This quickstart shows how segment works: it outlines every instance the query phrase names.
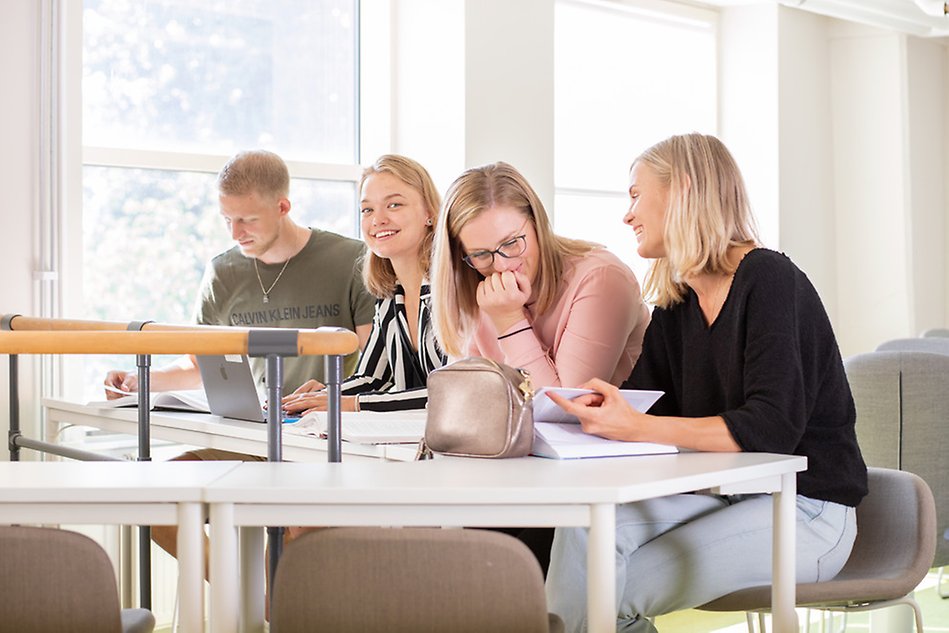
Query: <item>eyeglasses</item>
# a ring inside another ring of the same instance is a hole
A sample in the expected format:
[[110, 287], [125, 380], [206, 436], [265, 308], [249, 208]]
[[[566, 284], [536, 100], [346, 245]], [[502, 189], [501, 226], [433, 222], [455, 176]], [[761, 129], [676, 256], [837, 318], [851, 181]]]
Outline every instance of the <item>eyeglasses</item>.
[[521, 234], [510, 239], [499, 245], [497, 249], [491, 250], [481, 250], [470, 253], [462, 258], [469, 266], [477, 270], [483, 270], [491, 267], [494, 263], [495, 254], [508, 259], [517, 257], [521, 255], [525, 252], [527, 247], [526, 240], [526, 234]]

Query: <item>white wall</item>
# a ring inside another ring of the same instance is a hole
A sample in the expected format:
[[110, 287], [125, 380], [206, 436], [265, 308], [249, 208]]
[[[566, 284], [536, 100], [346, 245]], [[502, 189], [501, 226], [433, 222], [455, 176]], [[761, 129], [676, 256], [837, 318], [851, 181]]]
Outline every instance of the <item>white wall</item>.
[[527, 178], [544, 203], [552, 208], [554, 188], [554, 87], [554, 2], [550, 0], [467, 0], [465, 14], [465, 157], [466, 167], [502, 160], [512, 164]]
[[947, 147], [947, 43], [850, 24], [783, 6], [762, 4], [724, 8], [721, 23], [721, 100], [720, 133], [743, 169], [765, 244], [785, 252], [808, 274], [824, 301], [845, 356], [874, 349], [882, 340], [917, 335], [922, 329], [946, 326], [949, 281], [947, 257]]
[[[3, 193], [3, 207], [0, 211], [0, 221], [3, 227], [3, 280], [0, 292], [0, 313], [34, 315], [34, 303], [32, 274], [34, 263], [34, 210], [37, 206], [38, 124], [38, 106], [37, 89], [39, 62], [37, 52], [38, 2], [9, 2], [3, 4], [3, 16], [0, 20], [0, 83], [4, 88], [5, 97], [0, 103], [0, 137], [3, 141], [3, 150], [0, 154], [0, 189]], [[8, 356], [0, 356], [0, 433], [4, 439], [0, 460], [7, 460], [6, 440], [8, 427]], [[21, 378], [21, 411], [24, 416], [33, 409], [28, 405], [33, 395], [28, 381]], [[32, 372], [30, 357], [21, 357], [20, 376], [27, 376]]]
[[393, 79], [392, 150], [416, 158], [428, 168], [441, 192], [466, 168], [500, 160], [505, 160], [521, 170], [548, 206], [553, 204], [553, 4], [552, 0], [396, 0], [392, 3]]
[[827, 19], [812, 13], [788, 10], [782, 7], [779, 12], [778, 49], [778, 168], [779, 248], [790, 256], [808, 276], [818, 291], [829, 314], [837, 314], [835, 241], [832, 128], [830, 91], [829, 46], [827, 35]]
[[[949, 245], [949, 195], [949, 123], [944, 118], [943, 133], [943, 165], [942, 176], [944, 203], [946, 211], [943, 215], [944, 221], [943, 239], [945, 245]], [[944, 112], [949, 109], [949, 46], [944, 46], [942, 58], [942, 79]], [[944, 266], [942, 273], [944, 282], [942, 285], [945, 299], [942, 325], [939, 327], [945, 327], [949, 322], [949, 257], [944, 257]], [[934, 275], [938, 275], [940, 271], [935, 271]]]
[[948, 200], [943, 187], [947, 152], [944, 140], [947, 123], [947, 102], [944, 98], [943, 65], [945, 49], [940, 42], [911, 37], [906, 40], [906, 111], [903, 118], [906, 125], [908, 181], [907, 185], [906, 208], [909, 224], [907, 250], [911, 257], [910, 280], [910, 334], [916, 335], [926, 329], [943, 326], [945, 319], [946, 284], [931, 283], [941, 275], [945, 281], [946, 257], [945, 222]]
[[834, 170], [837, 235], [838, 309], [836, 324], [839, 342], [845, 354], [871, 350], [882, 340], [910, 335], [909, 311], [908, 224], [905, 207], [906, 174], [903, 138], [904, 93], [902, 88], [903, 70], [901, 62], [906, 36], [860, 29], [834, 38], [831, 44], [832, 94], [834, 129]]
[[719, 31], [719, 86], [720, 90], [719, 135], [734, 155], [744, 175], [752, 206], [759, 223], [759, 230], [765, 245], [776, 249], [779, 244], [778, 162], [779, 158], [778, 101], [779, 92], [777, 47], [778, 25], [778, 6], [762, 4], [722, 9]]

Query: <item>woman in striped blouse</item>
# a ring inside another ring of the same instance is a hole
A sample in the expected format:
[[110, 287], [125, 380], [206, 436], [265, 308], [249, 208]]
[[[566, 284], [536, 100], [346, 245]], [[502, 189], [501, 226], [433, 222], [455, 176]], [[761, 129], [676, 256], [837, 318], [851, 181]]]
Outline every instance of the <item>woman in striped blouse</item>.
[[[383, 155], [363, 173], [359, 188], [361, 195], [360, 209], [362, 234], [369, 250], [363, 262], [363, 276], [367, 289], [378, 298], [369, 340], [361, 355], [356, 373], [342, 383], [342, 409], [350, 411], [365, 410], [383, 411], [424, 408], [427, 401], [426, 380], [428, 373], [446, 363], [446, 357], [437, 345], [430, 321], [430, 295], [428, 278], [434, 228], [440, 205], [440, 197], [427, 171], [417, 162], [399, 155]], [[326, 409], [326, 396], [323, 384], [311, 379], [283, 400], [287, 412], [306, 412]]]

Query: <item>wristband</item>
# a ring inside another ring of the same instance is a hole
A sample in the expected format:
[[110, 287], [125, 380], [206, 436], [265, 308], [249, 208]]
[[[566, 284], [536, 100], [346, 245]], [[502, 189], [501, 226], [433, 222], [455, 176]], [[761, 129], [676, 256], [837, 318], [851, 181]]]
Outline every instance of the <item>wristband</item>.
[[526, 327], [522, 328], [506, 334], [497, 337], [497, 340], [501, 340], [515, 335], [527, 331], [532, 330], [531, 325]]

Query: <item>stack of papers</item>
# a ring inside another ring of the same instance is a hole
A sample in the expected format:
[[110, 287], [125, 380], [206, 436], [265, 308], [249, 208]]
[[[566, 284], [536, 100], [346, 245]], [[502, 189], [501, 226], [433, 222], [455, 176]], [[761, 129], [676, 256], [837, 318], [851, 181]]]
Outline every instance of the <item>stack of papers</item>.
[[[425, 435], [426, 411], [422, 410], [393, 412], [341, 412], [341, 439], [350, 442], [365, 444], [416, 443]], [[284, 424], [283, 429], [289, 433], [326, 438], [327, 412], [311, 412], [301, 418], [298, 422]]]

